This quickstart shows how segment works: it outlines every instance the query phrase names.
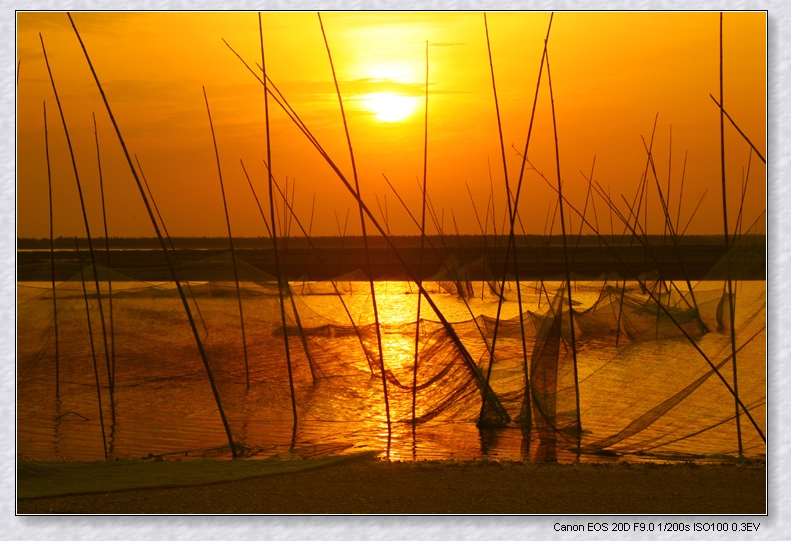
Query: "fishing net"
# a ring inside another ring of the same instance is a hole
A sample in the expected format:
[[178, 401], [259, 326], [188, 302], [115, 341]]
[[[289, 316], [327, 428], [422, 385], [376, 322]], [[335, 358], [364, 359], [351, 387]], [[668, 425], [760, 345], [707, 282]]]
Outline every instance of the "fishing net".
[[[277, 279], [229, 253], [175, 265], [195, 331], [190, 324], [182, 297], [164, 269], [151, 268], [148, 274], [90, 265], [84, 253], [82, 261], [57, 260], [57, 282], [19, 282], [17, 290], [17, 410], [19, 455], [42, 458], [98, 458], [105, 444], [113, 457], [229, 449], [220, 406], [235, 444], [247, 454], [302, 445], [409, 447], [401, 456], [435, 456], [526, 453], [535, 459], [554, 460], [583, 455], [687, 456], [735, 453], [737, 444], [737, 411], [744, 453], [757, 457], [765, 453], [765, 281], [736, 280], [730, 297], [725, 277], [745, 275], [763, 239], [754, 230], [737, 238], [725, 259], [693, 287], [648, 275], [628, 278], [612, 275], [554, 280], [471, 280], [487, 264], [446, 259], [439, 274], [423, 282], [424, 296], [413, 281], [375, 282], [380, 321], [374, 319], [370, 284], [359, 270], [327, 281], [292, 280], [280, 290]], [[514, 438], [523, 442], [516, 452], [505, 449]], [[25, 271], [49, 272], [49, 262]], [[734, 348], [739, 401], [735, 401]], [[197, 347], [196, 334], [206, 357], [206, 365]]]

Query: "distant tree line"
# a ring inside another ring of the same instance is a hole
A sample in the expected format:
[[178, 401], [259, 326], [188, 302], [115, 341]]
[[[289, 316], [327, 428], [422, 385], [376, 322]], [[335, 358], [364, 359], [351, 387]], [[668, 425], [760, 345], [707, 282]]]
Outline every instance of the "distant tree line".
[[[230, 244], [227, 237], [172, 237], [173, 244], [178, 249], [210, 249], [223, 250], [229, 248]], [[160, 245], [156, 237], [109, 237], [109, 245], [111, 249], [159, 249]], [[446, 238], [444, 243], [471, 247], [478, 246], [505, 246], [506, 237], [502, 236], [497, 237], [491, 236], [485, 238], [481, 235], [462, 235], [452, 239]], [[350, 248], [363, 246], [362, 236], [349, 236], [345, 238], [334, 236], [312, 236], [311, 241], [318, 247], [329, 249], [339, 248], [343, 245]], [[517, 246], [562, 246], [562, 236], [527, 235], [516, 237]], [[630, 241], [628, 236], [614, 235], [583, 235], [580, 239], [580, 246], [597, 246], [603, 241], [612, 246], [619, 246]], [[271, 245], [269, 239], [264, 237], [236, 237], [234, 242], [237, 249], [248, 250], [269, 249]], [[691, 246], [698, 245], [722, 245], [724, 241], [722, 235], [687, 235], [679, 239], [680, 244]], [[17, 237], [17, 249], [30, 250], [46, 250], [50, 248], [50, 241], [46, 238], [35, 238]], [[420, 236], [393, 236], [396, 246], [409, 247], [420, 246]], [[53, 242], [55, 249], [74, 249], [74, 237], [56, 237]], [[668, 245], [672, 242], [669, 236], [657, 235], [648, 235], [647, 244], [654, 246]], [[287, 238], [288, 245], [295, 248], [308, 248], [308, 243], [304, 236]], [[368, 243], [375, 247], [386, 247], [386, 242], [382, 237], [371, 236]], [[750, 239], [750, 243], [765, 243], [765, 235], [759, 235]], [[94, 246], [104, 248], [105, 244], [104, 238], [94, 238]], [[77, 239], [81, 247], [88, 247], [87, 239]], [[441, 245], [437, 236], [428, 236], [436, 240], [435, 245]]]

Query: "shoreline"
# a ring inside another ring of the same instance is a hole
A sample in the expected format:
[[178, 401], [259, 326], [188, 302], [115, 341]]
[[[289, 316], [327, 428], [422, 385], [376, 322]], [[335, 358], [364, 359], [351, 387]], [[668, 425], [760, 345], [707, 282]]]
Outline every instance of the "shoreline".
[[[188, 482], [119, 490], [97, 490], [87, 494], [17, 498], [17, 514], [476, 514], [644, 514], [766, 514], [766, 464], [762, 461], [665, 464], [650, 463], [569, 464], [499, 461], [436, 461], [392, 462], [376, 459], [369, 454], [303, 459], [283, 456], [269, 461], [268, 470], [233, 479], [231, 471], [250, 467], [250, 461], [224, 461], [193, 462], [192, 470], [208, 469], [222, 462], [220, 469], [201, 479], [189, 478]], [[139, 462], [128, 471], [139, 483], [154, 470], [178, 469], [180, 461], [151, 462]], [[52, 481], [76, 480], [81, 464]], [[25, 462], [17, 475], [30, 476]], [[110, 462], [108, 468], [129, 466]], [[38, 477], [49, 475], [39, 470]]]
[[[622, 279], [654, 274], [666, 280], [682, 280], [725, 279], [728, 271], [735, 280], [766, 280], [766, 246], [762, 243], [739, 247], [733, 255], [731, 270], [721, 263], [726, 252], [722, 246], [704, 245], [683, 245], [676, 250], [672, 245], [652, 246], [648, 251], [639, 246], [605, 249], [599, 246], [580, 246], [574, 249], [572, 273], [591, 278], [616, 274]], [[505, 250], [472, 245], [435, 251], [427, 248], [421, 257], [420, 247], [406, 246], [398, 250], [408, 269], [417, 269], [422, 263], [423, 275], [427, 280], [488, 280], [494, 278], [492, 269], [502, 269], [505, 262]], [[315, 252], [311, 248], [294, 246], [281, 255], [287, 278], [292, 281], [303, 280], [312, 281], [336, 279], [353, 274], [360, 280], [367, 280], [367, 257], [363, 247], [324, 247]], [[167, 281], [171, 279], [166, 257], [160, 249], [110, 249], [109, 257], [115, 274], [113, 280]], [[192, 281], [233, 279], [229, 250], [225, 248], [197, 249], [178, 249], [179, 279]], [[565, 255], [562, 246], [536, 247], [520, 246], [516, 251], [521, 280], [565, 280]], [[45, 281], [51, 279], [53, 254], [47, 249], [16, 251], [16, 281]], [[409, 273], [390, 249], [385, 247], [372, 247], [370, 251], [372, 263], [371, 272], [375, 280], [406, 280]], [[268, 275], [273, 280], [277, 273], [273, 251], [269, 249], [236, 249], [236, 255], [259, 280]], [[79, 272], [77, 252], [63, 249], [54, 253], [56, 280], [68, 280]], [[97, 262], [104, 267], [108, 257], [103, 249], [98, 251]], [[86, 254], [82, 254], [83, 264], [88, 260]]]

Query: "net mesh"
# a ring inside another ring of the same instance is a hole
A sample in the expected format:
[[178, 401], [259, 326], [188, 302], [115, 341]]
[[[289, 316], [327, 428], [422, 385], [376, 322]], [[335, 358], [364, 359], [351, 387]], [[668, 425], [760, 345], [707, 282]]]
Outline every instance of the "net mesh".
[[[443, 307], [442, 319], [424, 301], [417, 319], [417, 286], [407, 282], [376, 283], [381, 321], [374, 322], [369, 284], [358, 271], [323, 282], [292, 281], [283, 293], [286, 327], [282, 327], [277, 279], [236, 258], [240, 289], [233, 280], [230, 253], [177, 266], [179, 276], [202, 276], [202, 280], [181, 282], [234, 440], [250, 453], [296, 444], [387, 445], [416, 426], [425, 426], [421, 446], [446, 452], [474, 433], [473, 454], [486, 452], [514, 428], [533, 457], [552, 461], [569, 453], [661, 455], [733, 453], [736, 445], [730, 324], [730, 305], [722, 276], [737, 272], [756, 242], [751, 235], [741, 235], [724, 260], [692, 288], [648, 276], [630, 280], [615, 275], [544, 282], [474, 281], [458, 261], [446, 261], [443, 273], [423, 283], [428, 296]], [[133, 279], [121, 269], [96, 268], [74, 261], [58, 261], [58, 271], [72, 276], [57, 283], [18, 283], [17, 296], [17, 356], [19, 453], [28, 456], [80, 458], [100, 450], [103, 427], [115, 457], [223, 446], [223, 428], [181, 299], [173, 282]], [[765, 451], [765, 282], [739, 281], [733, 298], [743, 439], [747, 455], [762, 455]], [[382, 370], [385, 374], [391, 426], [386, 425]], [[243, 299], [245, 336], [243, 345], [237, 294]], [[377, 324], [381, 333], [384, 362], [378, 357]], [[502, 288], [503, 307], [499, 323], [495, 316]], [[576, 345], [576, 365], [571, 347], [572, 320]], [[746, 407], [758, 428], [744, 418]], [[522, 307], [516, 301], [517, 287], [522, 294]], [[105, 320], [98, 315], [100, 296]]]

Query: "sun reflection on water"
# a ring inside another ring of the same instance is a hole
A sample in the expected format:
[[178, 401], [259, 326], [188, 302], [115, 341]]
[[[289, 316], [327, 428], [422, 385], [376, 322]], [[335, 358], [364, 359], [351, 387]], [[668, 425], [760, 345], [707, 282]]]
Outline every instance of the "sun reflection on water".
[[[355, 332], [336, 336], [325, 325], [349, 326], [337, 295], [302, 295], [299, 304], [310, 343], [323, 349], [335, 372], [314, 381], [298, 334], [290, 334], [299, 421], [294, 441], [289, 427], [291, 414], [281, 336], [270, 319], [276, 296], [245, 298], [252, 372], [250, 389], [245, 389], [233, 296], [223, 295], [200, 299], [202, 312], [208, 323], [206, 344], [235, 438], [265, 454], [294, 445], [341, 445], [389, 450], [389, 459], [438, 458], [518, 458], [536, 453], [537, 442], [524, 442], [517, 421], [503, 429], [479, 431], [475, 424], [480, 406], [479, 392], [454, 348], [447, 348], [442, 326], [426, 303], [422, 303], [417, 380], [421, 390], [415, 407], [419, 419], [443, 400], [446, 407], [439, 416], [412, 426], [412, 383], [414, 375], [417, 298], [406, 282], [375, 283], [385, 364], [398, 384], [387, 382], [393, 423], [387, 428], [380, 372], [369, 369]], [[115, 299], [117, 375], [122, 384], [116, 389], [118, 416], [113, 432], [116, 456], [142, 456], [177, 450], [214, 448], [223, 444], [223, 432], [190, 336], [182, 331], [184, 324], [177, 298], [132, 294]], [[52, 359], [39, 353], [53, 344], [41, 340], [50, 325], [51, 301], [21, 293], [19, 338], [18, 423], [20, 456], [39, 458], [96, 458], [102, 451], [95, 390], [85, 378], [92, 375], [90, 350], [82, 330], [86, 322], [64, 308], [83, 299], [64, 290], [58, 300], [61, 313], [61, 402], [54, 402]], [[651, 339], [615, 346], [607, 336], [585, 337], [578, 343], [581, 409], [585, 440], [594, 441], [620, 431], [627, 423], [708, 371], [707, 365], [683, 338], [655, 339], [652, 327]], [[626, 450], [651, 446], [706, 428], [700, 435], [661, 447], [655, 452], [728, 453], [733, 445], [733, 421], [708, 431], [707, 425], [733, 415], [733, 403], [716, 378], [710, 378], [701, 388], [622, 447]], [[427, 284], [433, 299], [454, 325], [477, 365], [486, 368], [489, 357], [469, 314], [496, 314], [497, 302], [490, 297], [464, 300], [439, 290], [437, 284]], [[516, 420], [524, 381], [521, 343], [513, 327], [502, 329], [491, 385]], [[740, 395], [765, 426], [765, 340], [760, 338], [740, 352]], [[365, 324], [361, 331], [369, 351], [376, 351], [369, 283], [354, 283], [344, 298], [356, 320]], [[741, 299], [748, 299], [752, 287], [758, 306], [738, 306], [736, 313], [747, 324], [761, 326], [760, 317], [748, 322], [750, 310], [760, 315], [765, 302], [765, 283], [745, 284]], [[710, 332], [696, 342], [720, 360], [729, 352], [727, 333]], [[574, 292], [582, 313], [597, 296], [601, 286]], [[744, 447], [759, 456], [766, 447], [748, 431]], [[512, 319], [518, 312], [509, 300], [503, 310]], [[712, 283], [711, 290], [721, 291], [721, 286]], [[538, 311], [536, 301], [527, 308]]]

